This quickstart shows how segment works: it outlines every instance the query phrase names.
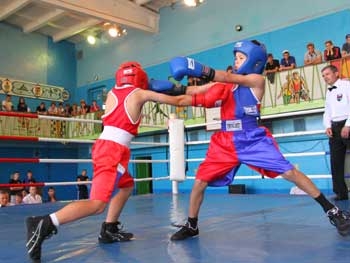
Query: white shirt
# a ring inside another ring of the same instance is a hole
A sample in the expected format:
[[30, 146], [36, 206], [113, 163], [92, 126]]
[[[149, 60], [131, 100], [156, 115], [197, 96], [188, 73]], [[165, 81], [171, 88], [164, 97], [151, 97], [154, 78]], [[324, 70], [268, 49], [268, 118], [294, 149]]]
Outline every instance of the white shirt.
[[38, 194], [37, 194], [34, 196], [33, 196], [30, 194], [26, 195], [23, 199], [23, 203], [26, 204], [37, 204], [42, 203], [42, 199], [40, 195]]
[[337, 88], [330, 91], [327, 88], [326, 94], [325, 109], [323, 117], [323, 123], [325, 128], [331, 128], [331, 121], [340, 121], [350, 119], [350, 81], [343, 79], [338, 79], [333, 85], [337, 87]]

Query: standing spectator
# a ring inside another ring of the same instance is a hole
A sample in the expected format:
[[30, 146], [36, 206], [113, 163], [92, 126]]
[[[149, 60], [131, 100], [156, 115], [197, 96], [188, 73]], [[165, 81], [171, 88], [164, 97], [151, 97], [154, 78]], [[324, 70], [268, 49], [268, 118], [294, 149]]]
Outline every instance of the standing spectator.
[[58, 115], [58, 108], [56, 107], [56, 103], [54, 102], [52, 102], [50, 107], [48, 109], [48, 114], [50, 115], [54, 115], [52, 116]]
[[81, 101], [80, 99], [81, 113], [82, 114], [84, 115], [90, 112], [90, 106], [86, 104], [85, 100], [83, 98]]
[[0, 207], [4, 207], [14, 205], [9, 202], [9, 193], [5, 190], [0, 190]]
[[42, 198], [37, 192], [37, 187], [35, 186], [31, 186], [29, 189], [29, 194], [24, 197], [23, 199], [23, 203], [26, 204], [38, 204], [42, 203]]
[[308, 43], [306, 47], [307, 47], [307, 51], [304, 56], [304, 65], [313, 65], [318, 64], [322, 62], [322, 55], [320, 51], [316, 49], [313, 43]]
[[47, 115], [47, 112], [46, 107], [44, 102], [41, 102], [39, 106], [37, 106], [36, 110], [37, 114], [46, 115]]
[[97, 112], [101, 110], [99, 105], [97, 103], [95, 99], [94, 101], [93, 99], [92, 104], [90, 107], [90, 112]]
[[2, 111], [6, 111], [8, 112], [13, 111], [13, 104], [11, 100], [11, 95], [6, 95], [5, 101], [4, 99], [2, 102]]
[[228, 65], [226, 69], [226, 72], [231, 73], [233, 72], [233, 68], [232, 65]]
[[274, 84], [275, 78], [275, 73], [279, 71], [279, 69], [280, 65], [278, 60], [273, 58], [273, 56], [270, 52], [267, 56], [267, 62], [265, 66], [265, 73], [267, 78], [271, 84]]
[[[10, 201], [11, 203], [15, 203], [15, 197], [18, 192], [23, 192], [21, 191], [25, 188], [23, 186], [19, 186], [17, 187], [10, 187]], [[22, 181], [20, 179], [20, 173], [17, 171], [15, 171], [12, 175], [10, 180], [9, 181], [10, 184], [22, 184]]]
[[[88, 188], [86, 184], [79, 184], [78, 187], [78, 200], [87, 199], [89, 198], [88, 192]], [[77, 176], [77, 180], [78, 182], [83, 181], [88, 181], [89, 179], [87, 175], [87, 170], [85, 169], [83, 169], [80, 175]]]
[[48, 197], [47, 202], [57, 202], [57, 199], [55, 193], [55, 188], [51, 186], [50, 188], [49, 186], [48, 193], [47, 191]]
[[24, 97], [19, 97], [17, 108], [17, 111], [20, 112], [28, 112], [28, 107], [25, 101]]
[[322, 76], [329, 87], [326, 93], [325, 109], [324, 111], [323, 122], [326, 129], [326, 134], [329, 138], [330, 156], [331, 167], [333, 186], [333, 191], [336, 195], [335, 200], [348, 200], [348, 190], [345, 181], [344, 170], [346, 150], [350, 143], [349, 137], [350, 129], [350, 80], [343, 80], [339, 78], [339, 72], [336, 66], [332, 65], [328, 65], [322, 69]]
[[332, 41], [330, 40], [326, 41], [325, 44], [326, 49], [324, 51], [324, 60], [327, 61], [328, 61], [341, 58], [341, 55], [340, 48], [336, 46], [334, 46]]
[[346, 37], [346, 42], [343, 44], [342, 49], [342, 57], [345, 57], [350, 55], [350, 34], [347, 34]]
[[33, 172], [31, 170], [27, 170], [26, 180], [25, 178], [24, 183], [36, 183], [36, 180], [33, 176]]
[[281, 71], [288, 70], [296, 68], [296, 62], [294, 56], [290, 56], [290, 54], [288, 50], [285, 50], [281, 53], [283, 54], [283, 58], [281, 60], [280, 65], [280, 69]]

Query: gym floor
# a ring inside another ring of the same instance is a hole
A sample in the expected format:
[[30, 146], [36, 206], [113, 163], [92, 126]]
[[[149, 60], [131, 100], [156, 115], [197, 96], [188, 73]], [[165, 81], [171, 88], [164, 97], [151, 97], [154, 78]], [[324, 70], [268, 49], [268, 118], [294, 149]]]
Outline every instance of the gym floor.
[[[173, 242], [169, 241], [170, 235], [178, 229], [170, 225], [173, 223], [182, 224], [187, 217], [189, 194], [180, 194], [176, 196], [168, 194], [133, 196], [129, 199], [121, 218], [124, 227], [135, 235], [135, 239], [128, 242], [109, 244], [98, 244], [97, 237], [106, 213], [59, 227], [57, 234], [44, 242], [42, 252], [42, 262], [60, 263], [133, 262], [176, 262], [187, 263], [198, 262], [280, 263], [284, 262], [291, 263], [346, 263], [350, 262], [350, 237], [341, 237], [330, 223], [319, 205], [308, 196], [272, 195], [256, 195], [216, 194], [210, 193], [205, 196], [199, 219], [200, 236], [188, 240]], [[53, 204], [29, 205], [0, 208], [0, 262], [30, 262], [26, 254], [24, 221], [26, 216], [48, 214], [65, 205], [61, 202]], [[337, 204], [343, 209], [350, 210], [350, 201], [342, 201]]]

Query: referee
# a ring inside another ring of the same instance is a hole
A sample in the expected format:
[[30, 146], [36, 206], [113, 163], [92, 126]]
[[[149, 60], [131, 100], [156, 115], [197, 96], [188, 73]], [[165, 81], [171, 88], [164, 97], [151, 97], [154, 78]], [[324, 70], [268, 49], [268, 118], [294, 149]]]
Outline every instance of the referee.
[[323, 119], [323, 123], [326, 129], [326, 133], [329, 138], [330, 156], [331, 167], [333, 186], [333, 191], [336, 195], [335, 200], [348, 200], [348, 190], [345, 181], [344, 170], [346, 153], [347, 147], [350, 143], [349, 135], [350, 131], [350, 80], [340, 79], [338, 69], [333, 65], [328, 65], [322, 69], [322, 77], [329, 86], [326, 92], [326, 96], [325, 109]]

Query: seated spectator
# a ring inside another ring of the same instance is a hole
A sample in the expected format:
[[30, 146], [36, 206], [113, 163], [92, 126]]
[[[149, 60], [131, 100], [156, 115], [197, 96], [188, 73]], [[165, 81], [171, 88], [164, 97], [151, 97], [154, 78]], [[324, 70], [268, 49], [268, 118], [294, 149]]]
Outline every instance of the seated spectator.
[[47, 115], [47, 112], [46, 107], [44, 102], [41, 102], [39, 106], [37, 106], [36, 110], [37, 114], [46, 115]]
[[17, 111], [20, 112], [28, 112], [28, 107], [25, 101], [24, 97], [19, 97], [17, 108]]
[[94, 100], [93, 99], [92, 104], [90, 107], [90, 112], [97, 112], [101, 110], [99, 106], [100, 105], [98, 105], [96, 100]]
[[318, 64], [322, 62], [322, 55], [320, 51], [316, 49], [315, 48], [313, 43], [308, 43], [306, 47], [307, 47], [307, 51], [304, 56], [304, 65], [313, 65]]
[[22, 193], [16, 193], [15, 200], [15, 205], [18, 205], [23, 204], [23, 198]]
[[271, 84], [274, 84], [275, 78], [275, 73], [279, 71], [279, 69], [280, 65], [278, 60], [273, 58], [273, 56], [270, 52], [267, 57], [267, 61], [265, 67], [265, 73], [267, 78]]
[[342, 49], [342, 57], [350, 56], [350, 34], [347, 34], [345, 38], [346, 38], [346, 42], [343, 44]]
[[[10, 187], [10, 201], [11, 203], [15, 203], [15, 197], [18, 192], [23, 192], [21, 191], [25, 188], [22, 186], [17, 186], [19, 187], [12, 186], [14, 187]], [[22, 184], [22, 181], [20, 179], [20, 173], [17, 171], [15, 171], [11, 176], [10, 181], [9, 179], [9, 184]]]
[[[89, 198], [88, 187], [86, 184], [79, 184], [77, 185], [78, 189], [78, 200], [87, 199]], [[88, 181], [89, 179], [89, 177], [87, 175], [87, 170], [85, 169], [83, 169], [80, 175], [77, 176], [77, 180], [78, 182], [83, 181]]]
[[42, 203], [42, 199], [40, 195], [38, 194], [37, 193], [37, 187], [35, 186], [31, 186], [29, 189], [29, 194], [24, 197], [23, 199], [23, 203], [26, 204], [38, 204]]
[[90, 112], [90, 106], [86, 104], [85, 100], [82, 99], [81, 101], [80, 99], [81, 113], [82, 114], [84, 115]]
[[49, 187], [48, 192], [47, 191], [48, 197], [47, 202], [57, 202], [57, 199], [55, 195], [55, 191], [54, 187], [50, 186], [52, 187]]
[[326, 49], [324, 51], [324, 60], [327, 61], [328, 61], [341, 58], [341, 55], [340, 48], [336, 46], [334, 46], [331, 40], [329, 40], [325, 42], [325, 45]]
[[9, 202], [9, 195], [8, 191], [4, 190], [0, 190], [0, 207], [4, 207], [13, 205], [13, 204]]
[[283, 58], [281, 60], [280, 65], [280, 69], [281, 71], [288, 70], [296, 68], [296, 62], [294, 56], [290, 56], [290, 54], [288, 50], [285, 50], [281, 53], [283, 54]]
[[11, 98], [11, 95], [6, 95], [5, 101], [4, 99], [2, 102], [2, 111], [6, 111], [8, 112], [13, 111], [13, 104], [11, 100], [12, 96]]
[[48, 114], [50, 115], [54, 115], [52, 116], [58, 115], [58, 110], [56, 106], [56, 103], [54, 102], [52, 102], [50, 107], [48, 109]]

